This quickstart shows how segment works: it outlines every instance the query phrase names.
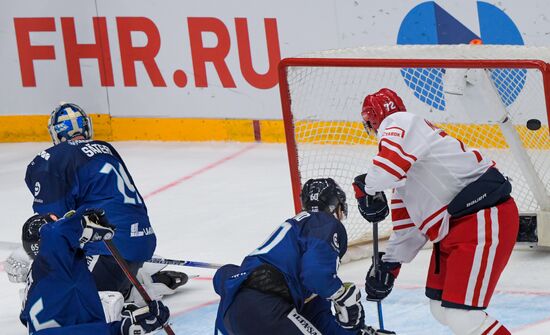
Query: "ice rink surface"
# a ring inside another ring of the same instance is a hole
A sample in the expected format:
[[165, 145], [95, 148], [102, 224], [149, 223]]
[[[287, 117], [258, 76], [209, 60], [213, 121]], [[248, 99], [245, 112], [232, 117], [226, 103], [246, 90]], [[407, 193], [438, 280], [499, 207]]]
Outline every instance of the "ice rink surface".
[[[276, 144], [136, 142], [113, 142], [124, 159], [148, 207], [152, 223], [158, 238], [157, 254], [170, 258], [220, 263], [240, 263], [243, 257], [261, 243], [273, 229], [294, 213], [285, 145]], [[514, 335], [550, 335], [550, 252], [519, 248], [514, 251], [511, 260], [501, 279], [489, 310], [491, 314], [510, 328]], [[0, 207], [3, 219], [0, 241], [0, 259], [5, 260], [14, 246], [19, 242], [21, 225], [32, 213], [32, 197], [23, 182], [26, 166], [37, 153], [50, 146], [50, 143], [18, 143], [14, 144], [0, 144]], [[423, 289], [430, 253], [430, 249], [424, 249], [413, 262], [403, 267], [393, 293], [383, 303], [386, 327], [395, 331], [400, 335], [451, 334], [431, 317]], [[172, 311], [172, 324], [177, 335], [213, 334], [217, 297], [212, 288], [211, 278], [215, 271], [188, 267], [180, 270], [200, 276], [178, 290], [177, 294], [164, 299]], [[0, 334], [26, 334], [26, 329], [19, 323], [18, 316], [21, 304], [18, 291], [24, 286], [10, 283], [6, 275], [0, 273]], [[342, 265], [340, 275], [343, 280], [362, 284], [371, 260], [361, 260]], [[368, 323], [376, 325], [376, 304], [365, 302]]]

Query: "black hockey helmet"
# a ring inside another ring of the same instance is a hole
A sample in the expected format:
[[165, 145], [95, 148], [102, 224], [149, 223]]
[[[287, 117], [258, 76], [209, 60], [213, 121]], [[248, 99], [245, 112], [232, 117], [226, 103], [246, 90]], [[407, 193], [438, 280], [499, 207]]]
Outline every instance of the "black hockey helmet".
[[33, 259], [35, 258], [38, 253], [39, 249], [40, 237], [40, 228], [44, 225], [48, 223], [56, 221], [56, 215], [49, 213], [44, 215], [36, 214], [29, 218], [24, 224], [22, 230], [22, 241], [23, 247], [27, 254]]
[[310, 211], [322, 211], [333, 214], [340, 205], [342, 211], [345, 217], [347, 217], [348, 211], [345, 192], [341, 188], [332, 178], [320, 178], [318, 179], [309, 179], [304, 185], [301, 192], [301, 201], [303, 210]]

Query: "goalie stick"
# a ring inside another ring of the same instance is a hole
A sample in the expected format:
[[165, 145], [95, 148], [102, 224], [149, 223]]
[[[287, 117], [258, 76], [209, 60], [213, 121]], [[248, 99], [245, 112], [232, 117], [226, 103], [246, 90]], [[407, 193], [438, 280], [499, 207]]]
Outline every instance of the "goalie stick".
[[203, 268], [218, 269], [224, 265], [222, 264], [195, 261], [183, 260], [168, 259], [160, 257], [154, 257], [145, 262], [152, 263], [181, 266], [196, 267]]
[[[137, 279], [129, 270], [128, 265], [121, 255], [118, 249], [113, 243], [112, 240], [104, 240], [104, 242], [111, 253], [113, 257], [120, 267], [130, 282], [132, 283], [146, 303], [149, 304], [152, 300], [149, 295], [145, 289]], [[176, 335], [172, 329], [169, 324], [163, 325], [163, 327], [167, 335]]]

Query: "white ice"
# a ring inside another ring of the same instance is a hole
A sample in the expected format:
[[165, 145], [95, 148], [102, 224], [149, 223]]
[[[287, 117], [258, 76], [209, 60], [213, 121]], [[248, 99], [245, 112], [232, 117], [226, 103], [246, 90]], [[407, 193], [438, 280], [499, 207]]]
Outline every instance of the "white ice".
[[[151, 220], [158, 237], [157, 253], [168, 258], [221, 263], [239, 263], [244, 256], [260, 244], [272, 230], [284, 220], [293, 215], [293, 206], [285, 145], [275, 144], [135, 142], [115, 142], [148, 206]], [[509, 326], [513, 333], [521, 335], [550, 334], [550, 252], [520, 249], [514, 251], [511, 261], [500, 281], [489, 312]], [[37, 153], [48, 147], [50, 143], [19, 143], [15, 144], [0, 144], [0, 209], [3, 219], [0, 242], [0, 259], [5, 259], [13, 246], [19, 243], [21, 225], [32, 213], [32, 197], [23, 182], [26, 166]], [[427, 334], [451, 334], [437, 323], [430, 316], [423, 289], [430, 252], [426, 249], [410, 264], [404, 266], [392, 294], [384, 303], [385, 326], [401, 335]], [[191, 281], [166, 301], [172, 312], [172, 322], [177, 334], [212, 334], [217, 298], [209, 279], [213, 274], [213, 269], [179, 268], [200, 277]], [[9, 283], [5, 274], [0, 273], [0, 334], [26, 334], [26, 330], [18, 320], [20, 305], [18, 290], [23, 286]], [[343, 279], [361, 284], [371, 261], [363, 260], [342, 265], [340, 274]], [[376, 310], [372, 303], [366, 303], [369, 323], [376, 325]]]

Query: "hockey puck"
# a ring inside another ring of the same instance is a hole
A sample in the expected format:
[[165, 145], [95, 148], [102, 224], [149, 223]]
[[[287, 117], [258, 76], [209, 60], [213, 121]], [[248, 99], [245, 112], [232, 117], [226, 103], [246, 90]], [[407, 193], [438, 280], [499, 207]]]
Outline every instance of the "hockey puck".
[[526, 125], [529, 130], [533, 130], [533, 131], [537, 130], [541, 128], [541, 121], [537, 119], [531, 119], [527, 121]]

